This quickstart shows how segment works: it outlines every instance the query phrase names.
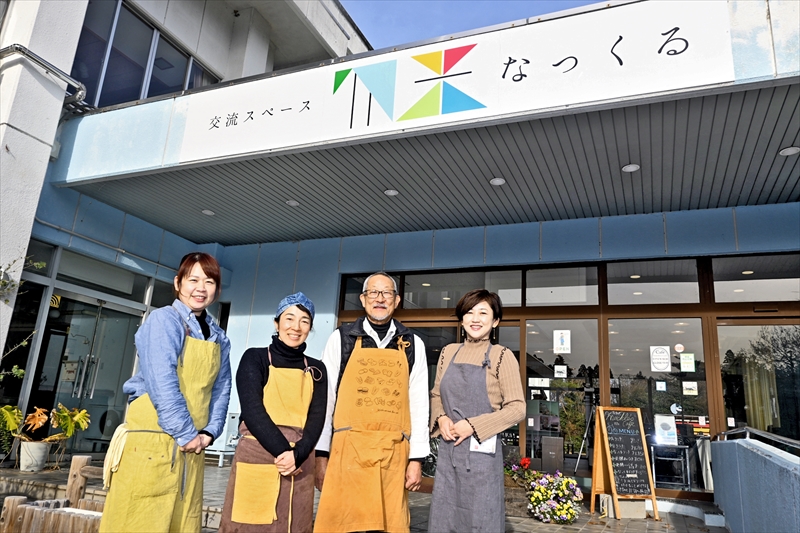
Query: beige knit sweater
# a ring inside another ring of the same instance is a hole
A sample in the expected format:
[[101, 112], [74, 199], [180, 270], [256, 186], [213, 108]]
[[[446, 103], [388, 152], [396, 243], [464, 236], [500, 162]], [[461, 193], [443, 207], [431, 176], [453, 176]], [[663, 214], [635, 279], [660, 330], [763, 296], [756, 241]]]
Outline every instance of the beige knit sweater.
[[[508, 348], [495, 344], [490, 351], [490, 365], [486, 372], [486, 381], [489, 400], [494, 411], [492, 412], [468, 419], [475, 431], [474, 435], [478, 441], [489, 438], [520, 422], [525, 416], [526, 410], [525, 399], [520, 377], [518, 360]], [[444, 414], [440, 392], [441, 379], [450, 363], [454, 354], [462, 344], [450, 344], [443, 349], [437, 367], [435, 382], [431, 393], [431, 437], [439, 436], [438, 418]], [[489, 340], [476, 343], [466, 342], [453, 360], [457, 363], [472, 364], [481, 367]]]

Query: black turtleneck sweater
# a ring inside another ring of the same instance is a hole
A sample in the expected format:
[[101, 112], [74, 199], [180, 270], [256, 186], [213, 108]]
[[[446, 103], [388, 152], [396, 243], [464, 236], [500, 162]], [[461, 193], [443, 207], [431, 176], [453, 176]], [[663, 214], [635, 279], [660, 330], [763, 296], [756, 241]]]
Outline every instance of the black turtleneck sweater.
[[[292, 449], [288, 442], [273, 421], [263, 404], [263, 390], [268, 380], [270, 364], [267, 348], [250, 348], [244, 354], [237, 370], [236, 381], [241, 410], [241, 420], [245, 422], [249, 431], [268, 452], [276, 457], [282, 453]], [[314, 387], [303, 436], [293, 447], [297, 468], [307, 459], [317, 442], [323, 428], [326, 411], [327, 393], [327, 377], [324, 363], [306, 355], [308, 366], [318, 368], [321, 373], [313, 372], [323, 377], [318, 381], [314, 381]], [[274, 366], [280, 368], [305, 369], [304, 358], [305, 343], [296, 349], [288, 347], [275, 335], [269, 348]]]

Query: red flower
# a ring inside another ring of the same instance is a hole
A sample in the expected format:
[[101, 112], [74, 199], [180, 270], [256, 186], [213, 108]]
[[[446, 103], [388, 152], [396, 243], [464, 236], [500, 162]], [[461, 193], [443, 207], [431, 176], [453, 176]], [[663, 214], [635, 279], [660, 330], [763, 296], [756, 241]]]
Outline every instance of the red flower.
[[520, 465], [521, 465], [523, 469], [528, 469], [530, 465], [531, 461], [531, 459], [526, 457], [520, 460]]

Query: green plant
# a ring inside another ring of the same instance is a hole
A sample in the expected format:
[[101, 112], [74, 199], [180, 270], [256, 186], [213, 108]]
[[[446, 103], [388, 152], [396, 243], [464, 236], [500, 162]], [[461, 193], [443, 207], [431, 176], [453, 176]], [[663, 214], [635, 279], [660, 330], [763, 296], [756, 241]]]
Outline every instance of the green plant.
[[[49, 421], [54, 429], [61, 428], [61, 432], [46, 437], [42, 442], [58, 442], [66, 440], [72, 437], [77, 430], [86, 430], [90, 422], [90, 416], [86, 409], [75, 408], [69, 409], [59, 402], [58, 407], [51, 411], [48, 418], [47, 409], [36, 407], [34, 411], [25, 417], [23, 427], [28, 431], [34, 431], [44, 426]], [[17, 424], [17, 432], [13, 435], [23, 441], [34, 441], [29, 435], [19, 430], [21, 418], [21, 413], [17, 407], [14, 413]]]
[[46, 262], [35, 262], [29, 257], [20, 257], [9, 263], [4, 267], [0, 268], [0, 300], [6, 304], [10, 304], [10, 297], [25, 281], [14, 279], [9, 273], [19, 261], [23, 261], [23, 268], [30, 268], [41, 269], [46, 266]]

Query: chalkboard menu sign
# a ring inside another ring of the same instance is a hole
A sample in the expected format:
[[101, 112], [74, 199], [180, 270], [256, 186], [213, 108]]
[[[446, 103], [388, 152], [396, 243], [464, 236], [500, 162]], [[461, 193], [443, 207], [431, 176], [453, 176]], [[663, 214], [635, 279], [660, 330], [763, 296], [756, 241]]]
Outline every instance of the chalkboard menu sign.
[[639, 418], [635, 411], [626, 411], [604, 410], [603, 415], [605, 419], [606, 432], [611, 459], [612, 472], [618, 494], [639, 495], [651, 495], [651, 490], [646, 455]]
[[591, 502], [590, 511], [594, 512], [596, 494], [611, 494], [617, 519], [621, 518], [618, 499], [648, 499], [652, 500], [654, 519], [659, 520], [654, 487], [651, 475], [649, 457], [646, 450], [641, 412], [638, 408], [610, 407], [597, 407], [595, 419], [595, 444]]

